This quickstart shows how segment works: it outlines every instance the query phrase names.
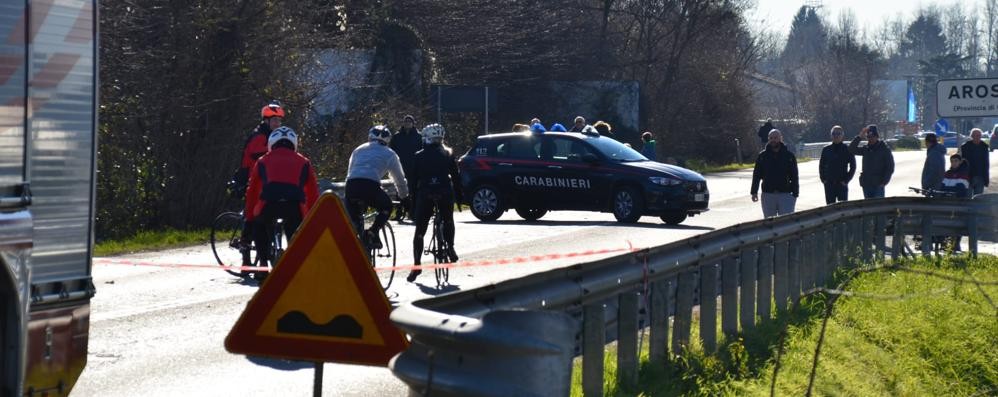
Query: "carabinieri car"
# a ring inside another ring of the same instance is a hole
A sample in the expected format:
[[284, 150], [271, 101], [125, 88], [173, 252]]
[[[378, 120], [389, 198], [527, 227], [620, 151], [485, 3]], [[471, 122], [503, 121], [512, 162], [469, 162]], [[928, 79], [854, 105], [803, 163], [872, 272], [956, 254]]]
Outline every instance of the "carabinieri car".
[[483, 221], [494, 221], [511, 207], [524, 219], [533, 221], [554, 210], [611, 211], [619, 222], [635, 222], [643, 215], [657, 216], [670, 225], [680, 224], [688, 217], [708, 210], [709, 193], [705, 179], [699, 174], [684, 168], [651, 161], [636, 151], [614, 139], [593, 134], [547, 132], [539, 134], [529, 133], [504, 133], [479, 136], [475, 145], [459, 161], [465, 202], [477, 218]]

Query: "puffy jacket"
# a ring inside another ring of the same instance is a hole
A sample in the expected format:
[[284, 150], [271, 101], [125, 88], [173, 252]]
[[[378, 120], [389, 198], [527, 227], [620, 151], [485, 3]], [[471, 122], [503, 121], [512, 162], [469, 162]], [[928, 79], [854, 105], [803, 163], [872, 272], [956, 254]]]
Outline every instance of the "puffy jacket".
[[819, 179], [827, 183], [840, 183], [842, 182], [849, 183], [854, 176], [856, 169], [856, 163], [855, 156], [849, 150], [847, 145], [843, 143], [833, 144], [823, 147], [819, 163]]
[[381, 179], [385, 174], [389, 175], [396, 187], [400, 198], [408, 197], [408, 187], [398, 155], [387, 146], [376, 142], [369, 142], [359, 146], [353, 151], [349, 160], [347, 179], [365, 179], [380, 183]]
[[974, 144], [973, 141], [968, 141], [962, 145], [960, 150], [963, 157], [969, 164], [969, 174], [971, 178], [976, 177], [982, 177], [986, 187], [989, 183], [990, 175], [989, 145], [982, 141], [981, 144]]
[[941, 144], [935, 144], [926, 149], [926, 158], [923, 167], [921, 178], [921, 185], [923, 189], [938, 189], [941, 185], [943, 177], [946, 172], [946, 148]]
[[457, 163], [450, 149], [438, 143], [429, 145], [416, 153], [412, 177], [413, 190], [448, 188], [452, 188], [459, 199], [461, 194], [461, 183]]
[[246, 199], [245, 215], [247, 220], [251, 221], [258, 216], [268, 202], [295, 202], [299, 203], [303, 219], [318, 198], [318, 188], [316, 176], [309, 160], [291, 149], [283, 147], [276, 147], [259, 159], [251, 169]]
[[766, 150], [759, 153], [754, 169], [751, 190], [751, 195], [756, 195], [761, 181], [763, 193], [792, 193], [796, 198], [799, 194], [798, 168], [796, 158], [783, 143], [779, 143], [780, 151], [775, 151], [767, 145]]
[[964, 161], [955, 169], [947, 170], [941, 183], [941, 190], [955, 192], [958, 197], [969, 197], [970, 189], [970, 185], [969, 162]]
[[422, 136], [417, 129], [415, 127], [407, 129], [403, 128], [393, 135], [389, 146], [398, 156], [404, 172], [408, 175], [411, 171], [416, 153], [423, 148]]
[[858, 135], [849, 145], [850, 152], [858, 156], [863, 156], [862, 165], [862, 171], [860, 177], [860, 185], [864, 187], [877, 187], [888, 184], [893, 174], [895, 165], [892, 153], [883, 141], [879, 141], [874, 145], [868, 145], [865, 147], [859, 147], [859, 143], [861, 139]]

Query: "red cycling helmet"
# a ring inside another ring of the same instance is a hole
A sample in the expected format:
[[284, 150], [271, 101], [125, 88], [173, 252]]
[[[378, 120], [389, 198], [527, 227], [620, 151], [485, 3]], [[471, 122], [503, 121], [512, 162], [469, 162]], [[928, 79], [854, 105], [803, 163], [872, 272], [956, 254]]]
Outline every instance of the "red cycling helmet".
[[275, 101], [265, 106], [261, 110], [261, 119], [268, 119], [272, 117], [278, 117], [285, 118], [285, 113], [283, 109], [280, 104]]

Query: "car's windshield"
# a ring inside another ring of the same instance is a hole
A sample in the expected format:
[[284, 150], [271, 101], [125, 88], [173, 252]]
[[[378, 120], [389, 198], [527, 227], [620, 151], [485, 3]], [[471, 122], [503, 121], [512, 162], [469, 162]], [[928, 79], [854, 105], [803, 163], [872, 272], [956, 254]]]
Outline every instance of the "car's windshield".
[[625, 145], [611, 138], [603, 137], [585, 140], [592, 145], [610, 160], [623, 162], [636, 161], [647, 161], [648, 159], [640, 153]]

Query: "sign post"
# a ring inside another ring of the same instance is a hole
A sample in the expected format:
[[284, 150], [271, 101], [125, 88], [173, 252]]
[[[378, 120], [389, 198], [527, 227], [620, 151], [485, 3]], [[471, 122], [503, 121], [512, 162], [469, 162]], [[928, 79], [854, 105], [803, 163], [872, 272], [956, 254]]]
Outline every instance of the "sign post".
[[940, 117], [985, 117], [998, 116], [998, 78], [990, 79], [968, 79], [938, 80], [937, 85], [937, 112]]
[[306, 218], [272, 273], [250, 301], [225, 340], [225, 347], [230, 353], [315, 362], [314, 394], [318, 396], [322, 390], [323, 362], [386, 366], [390, 359], [408, 346], [405, 335], [388, 320], [391, 308], [371, 264], [355, 236], [339, 198], [335, 194], [327, 193], [322, 196]]

